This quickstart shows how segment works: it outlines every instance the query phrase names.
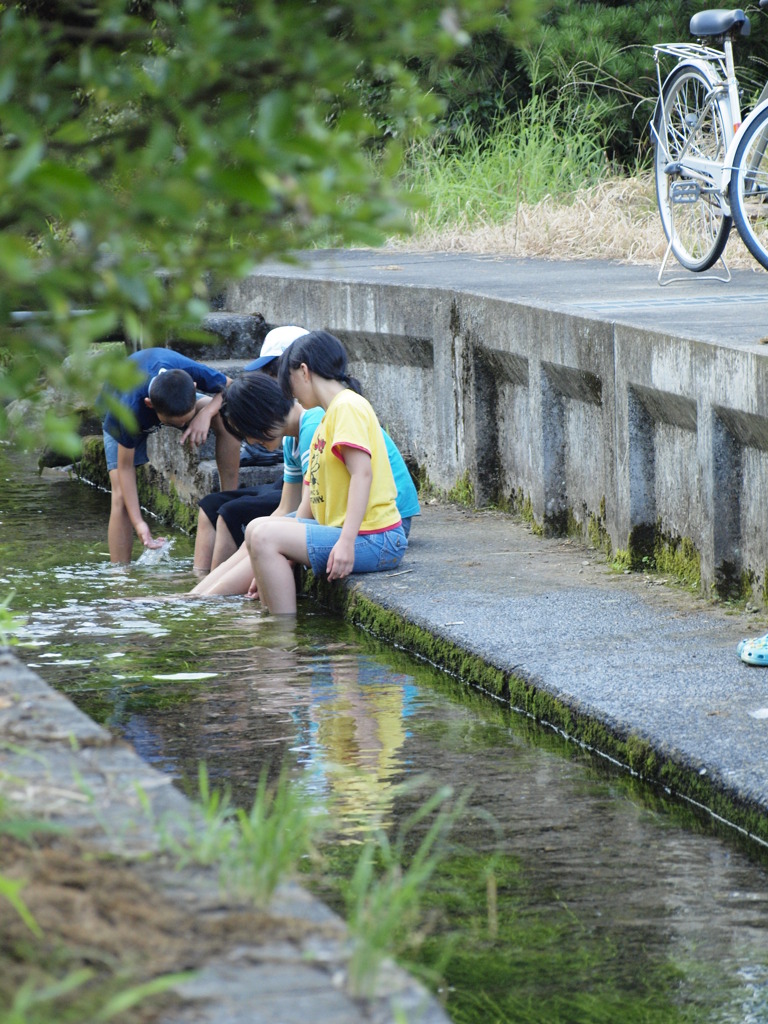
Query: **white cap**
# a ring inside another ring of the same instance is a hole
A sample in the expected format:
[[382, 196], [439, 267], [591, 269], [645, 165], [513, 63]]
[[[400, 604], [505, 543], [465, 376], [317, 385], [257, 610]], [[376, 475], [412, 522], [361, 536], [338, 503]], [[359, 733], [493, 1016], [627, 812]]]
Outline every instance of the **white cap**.
[[258, 358], [249, 363], [244, 369], [249, 371], [261, 369], [265, 365], [274, 359], [280, 357], [285, 350], [293, 341], [309, 332], [305, 328], [294, 326], [282, 326], [271, 329], [266, 335]]

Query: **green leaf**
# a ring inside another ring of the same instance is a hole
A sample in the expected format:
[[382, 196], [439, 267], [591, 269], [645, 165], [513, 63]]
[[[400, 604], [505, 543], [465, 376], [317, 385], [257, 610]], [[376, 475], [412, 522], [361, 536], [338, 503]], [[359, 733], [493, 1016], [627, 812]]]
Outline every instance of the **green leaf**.
[[[39, 407], [45, 382], [61, 383], [64, 358], [121, 323], [133, 344], [163, 343], [170, 329], [188, 331], [199, 327], [198, 282], [214, 278], [221, 286], [246, 273], [254, 261], [329, 240], [334, 246], [380, 239], [382, 231], [400, 226], [413, 200], [401, 193], [397, 152], [412, 135], [426, 132], [439, 105], [430, 77], [441, 47], [451, 50], [477, 27], [509, 36], [535, 0], [513, 0], [500, 15], [498, 0], [457, 0], [446, 14], [443, 0], [340, 0], [332, 5], [295, 0], [193, 0], [126, 4], [124, 0], [88, 4], [88, 36], [75, 37], [66, 18], [53, 15], [55, 4], [0, 4], [3, 62], [0, 71], [0, 180], [1, 324], [14, 309], [40, 311], [40, 319], [15, 330], [0, 391]], [[66, 420], [29, 414], [28, 421], [44, 424], [36, 440], [73, 453], [76, 443]], [[104, 365], [102, 380], [115, 384], [126, 373], [117, 361]], [[93, 310], [88, 319], [73, 320], [72, 309]], [[92, 394], [92, 379], [77, 394]]]
[[20, 893], [25, 885], [24, 881], [12, 879], [0, 874], [0, 896], [10, 903], [32, 933], [38, 937], [42, 937], [42, 930], [21, 898]]
[[82, 441], [78, 434], [79, 418], [73, 414], [64, 416], [59, 412], [49, 409], [45, 413], [42, 425], [48, 445], [55, 451], [74, 459], [82, 452]]
[[213, 187], [224, 196], [247, 202], [256, 209], [266, 209], [273, 205], [273, 201], [269, 191], [251, 170], [232, 168], [219, 171], [213, 177]]
[[35, 262], [31, 257], [29, 246], [27, 242], [10, 234], [0, 234], [0, 271], [10, 279], [23, 283], [32, 282], [35, 278]]
[[109, 1021], [147, 999], [162, 994], [175, 987], [195, 977], [195, 972], [182, 972], [178, 973], [160, 976], [140, 985], [133, 986], [111, 998], [107, 1003], [95, 1016], [94, 1021], [103, 1022]]
[[8, 183], [13, 186], [19, 185], [38, 167], [42, 160], [45, 152], [45, 145], [41, 139], [34, 139], [24, 147], [12, 163], [12, 168], [8, 177]]

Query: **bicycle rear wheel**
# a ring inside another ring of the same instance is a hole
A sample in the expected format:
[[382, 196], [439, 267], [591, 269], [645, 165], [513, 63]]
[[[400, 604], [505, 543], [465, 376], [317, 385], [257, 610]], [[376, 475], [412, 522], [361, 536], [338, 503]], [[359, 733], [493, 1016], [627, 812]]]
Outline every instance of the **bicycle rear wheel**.
[[763, 267], [768, 269], [768, 157], [765, 152], [768, 147], [768, 106], [756, 115], [755, 119], [746, 128], [742, 139], [736, 148], [729, 191], [732, 214], [738, 231], [748, 249]]
[[674, 255], [682, 266], [693, 272], [706, 271], [719, 259], [725, 247], [732, 224], [732, 218], [724, 211], [716, 178], [724, 159], [728, 141], [727, 130], [728, 118], [726, 105], [712, 93], [714, 84], [698, 66], [682, 64], [666, 80], [654, 117], [655, 141], [654, 165], [657, 201], [663, 228]]

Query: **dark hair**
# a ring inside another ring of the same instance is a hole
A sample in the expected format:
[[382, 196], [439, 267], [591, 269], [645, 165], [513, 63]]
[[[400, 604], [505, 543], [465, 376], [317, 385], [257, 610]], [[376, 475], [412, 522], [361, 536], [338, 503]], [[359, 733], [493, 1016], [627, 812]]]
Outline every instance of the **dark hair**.
[[335, 336], [324, 330], [313, 331], [294, 340], [281, 356], [278, 377], [280, 386], [285, 395], [291, 395], [290, 382], [290, 372], [304, 363], [312, 373], [329, 380], [339, 381], [357, 393], [362, 394], [361, 386], [357, 380], [347, 374], [347, 354], [343, 345]]
[[148, 395], [154, 409], [157, 414], [169, 417], [179, 417], [187, 415], [196, 407], [196, 391], [195, 382], [188, 372], [180, 368], [162, 370], [151, 380], [148, 390]]
[[238, 439], [254, 438], [259, 441], [272, 440], [282, 435], [282, 428], [293, 406], [293, 399], [285, 396], [274, 379], [260, 371], [245, 371], [225, 389], [220, 414], [226, 429]]

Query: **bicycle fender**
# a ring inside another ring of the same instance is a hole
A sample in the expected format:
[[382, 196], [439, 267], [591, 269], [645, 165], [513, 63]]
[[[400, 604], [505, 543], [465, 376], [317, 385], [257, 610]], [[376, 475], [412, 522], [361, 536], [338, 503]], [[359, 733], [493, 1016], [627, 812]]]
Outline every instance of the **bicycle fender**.
[[768, 106], [768, 98], [756, 106], [742, 123], [726, 151], [723, 172], [723, 191], [727, 196], [727, 193], [734, 164], [735, 152], [746, 130], [752, 123]]

